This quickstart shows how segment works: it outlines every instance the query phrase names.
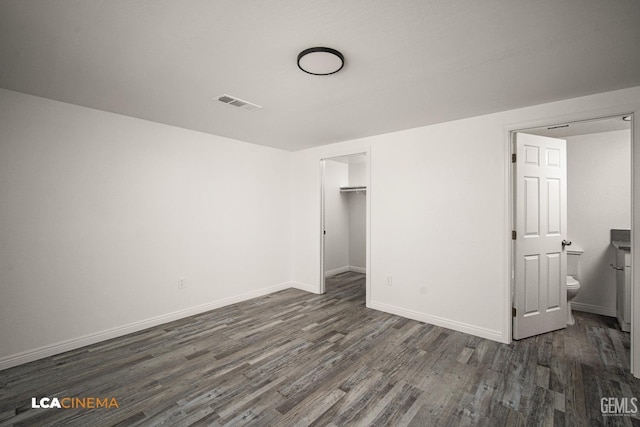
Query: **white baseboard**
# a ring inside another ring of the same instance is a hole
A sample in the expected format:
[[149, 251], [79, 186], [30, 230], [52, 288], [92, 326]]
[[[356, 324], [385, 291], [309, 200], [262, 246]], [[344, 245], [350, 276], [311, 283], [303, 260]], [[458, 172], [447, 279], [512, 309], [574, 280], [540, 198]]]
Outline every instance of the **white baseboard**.
[[318, 288], [304, 283], [298, 282], [291, 282], [289, 287], [316, 294], [320, 294], [320, 292]]
[[326, 271], [325, 273], [325, 277], [328, 277], [350, 271], [359, 273], [366, 274], [366, 268], [348, 265], [349, 266], [345, 266], [330, 270]]
[[219, 308], [293, 287], [297, 285], [291, 282], [285, 282], [280, 284], [260, 289], [235, 296], [214, 301], [193, 307], [157, 316], [144, 320], [71, 339], [0, 358], [0, 371], [36, 360], [65, 352], [110, 339], [122, 336], [166, 323]]
[[366, 307], [411, 319], [457, 331], [499, 342], [507, 342], [501, 331], [493, 330], [472, 325], [422, 313], [374, 301], [370, 301]]
[[621, 330], [625, 332], [631, 332], [631, 327], [630, 323], [624, 321], [624, 319], [620, 316], [616, 315], [616, 318], [620, 327]]
[[572, 309], [579, 311], [585, 312], [607, 316], [612, 317], [616, 317], [616, 310], [614, 309], [598, 306], [590, 304], [581, 303], [572, 301], [571, 304]]
[[329, 277], [332, 276], [346, 272], [350, 271], [350, 267], [348, 265], [346, 266], [340, 267], [335, 269], [329, 270], [325, 272], [325, 277]]

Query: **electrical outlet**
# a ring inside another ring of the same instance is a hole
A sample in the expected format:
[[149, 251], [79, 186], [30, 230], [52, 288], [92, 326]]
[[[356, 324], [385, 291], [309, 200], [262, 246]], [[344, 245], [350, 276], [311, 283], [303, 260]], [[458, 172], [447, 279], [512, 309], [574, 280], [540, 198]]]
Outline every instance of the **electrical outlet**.
[[185, 280], [186, 279], [183, 278], [179, 279], [178, 286], [179, 289], [184, 289], [186, 287]]
[[386, 283], [384, 283], [388, 286], [392, 286], [392, 277], [393, 276], [390, 275], [386, 276]]

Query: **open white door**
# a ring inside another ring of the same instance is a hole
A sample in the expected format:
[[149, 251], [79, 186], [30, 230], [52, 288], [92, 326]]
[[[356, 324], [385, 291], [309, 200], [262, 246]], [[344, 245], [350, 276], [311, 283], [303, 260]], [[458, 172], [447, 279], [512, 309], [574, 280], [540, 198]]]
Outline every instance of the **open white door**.
[[559, 139], [520, 133], [515, 133], [516, 154], [515, 171], [515, 232], [515, 286], [513, 326], [513, 339], [520, 339], [548, 332], [566, 327], [567, 315], [566, 280], [566, 254], [563, 243], [567, 236], [566, 141]]

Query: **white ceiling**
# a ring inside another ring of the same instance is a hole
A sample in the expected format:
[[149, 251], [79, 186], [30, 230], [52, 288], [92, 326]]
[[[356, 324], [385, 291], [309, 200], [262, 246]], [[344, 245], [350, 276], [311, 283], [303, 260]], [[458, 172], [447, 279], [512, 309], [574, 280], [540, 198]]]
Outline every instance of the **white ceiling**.
[[[495, 0], [473, 1], [441, 0], [326, 0], [272, 0], [268, 1], [206, 0], [50, 0], [46, 1], [4, 0], [0, 1], [0, 87], [21, 92], [269, 146], [293, 150], [557, 100], [640, 85], [640, 0]], [[347, 61], [342, 71], [332, 76], [312, 76], [297, 69], [296, 56], [302, 49], [322, 45], [341, 50]], [[264, 106], [262, 110], [247, 112], [210, 99], [224, 93]]]

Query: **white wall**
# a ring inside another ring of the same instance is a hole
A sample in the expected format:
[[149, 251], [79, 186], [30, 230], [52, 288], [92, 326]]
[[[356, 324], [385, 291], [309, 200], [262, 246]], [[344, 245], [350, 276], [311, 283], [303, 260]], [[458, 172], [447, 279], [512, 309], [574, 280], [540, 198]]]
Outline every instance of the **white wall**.
[[[318, 163], [321, 158], [361, 152], [368, 152], [370, 180], [367, 196], [370, 210], [367, 303], [370, 307], [398, 314], [504, 342], [510, 341], [511, 332], [510, 265], [511, 240], [509, 179], [510, 161], [509, 130], [524, 129], [554, 123], [606, 116], [640, 110], [640, 87], [584, 97], [334, 144], [293, 153], [294, 259], [294, 280], [311, 291], [319, 288], [319, 184]], [[385, 285], [386, 276], [392, 276], [392, 287]]]
[[355, 271], [363, 272], [366, 268], [366, 193], [360, 192], [348, 193], [349, 227], [349, 264]]
[[[289, 286], [291, 271], [291, 153], [146, 121], [2, 90], [0, 92], [0, 369], [23, 362]], [[179, 277], [186, 280], [186, 289], [177, 289]]]
[[[320, 158], [367, 152], [367, 235], [367, 304], [371, 307], [501, 341], [510, 340], [510, 285], [509, 154], [508, 131], [630, 112], [640, 113], [640, 87], [636, 87], [299, 151], [292, 154], [186, 130], [0, 90], [0, 366], [53, 350], [101, 339], [197, 310], [287, 286], [290, 277], [294, 286], [314, 292], [320, 290]], [[640, 174], [634, 174], [633, 242], [640, 241]], [[634, 328], [634, 366], [640, 366], [640, 328]], [[177, 277], [187, 278], [187, 289], [176, 290]], [[634, 121], [635, 146], [640, 146], [640, 125]], [[640, 292], [635, 292], [634, 313], [640, 313]], [[639, 289], [640, 269], [634, 269], [634, 286]], [[633, 151], [635, 164], [640, 166], [640, 150]], [[640, 251], [634, 251], [634, 265], [640, 265]], [[393, 276], [393, 286], [385, 286], [386, 276]]]
[[325, 249], [324, 268], [326, 275], [331, 275], [347, 271], [349, 266], [349, 207], [346, 194], [340, 192], [340, 187], [348, 185], [349, 169], [347, 164], [330, 160], [326, 160], [325, 165], [325, 188], [324, 192], [325, 202]]
[[366, 186], [367, 179], [366, 174], [366, 156], [352, 156], [349, 165], [349, 186]]
[[358, 186], [365, 185], [366, 173], [366, 159], [359, 160], [352, 157], [346, 163], [326, 159], [325, 166], [325, 231], [325, 252], [324, 265], [325, 275], [329, 276], [351, 270], [364, 272], [366, 266], [366, 234], [366, 193], [341, 193], [338, 189], [342, 186]]
[[[362, 273], [366, 268], [366, 192], [356, 192], [348, 194], [349, 214], [349, 265]], [[354, 156], [356, 160], [349, 163], [349, 186], [366, 186], [367, 181], [366, 172], [366, 157], [362, 156]]]
[[581, 284], [580, 292], [572, 303], [574, 308], [611, 316], [616, 315], [616, 279], [615, 272], [609, 265], [615, 262], [616, 251], [610, 244], [610, 228], [629, 229], [631, 221], [631, 134], [628, 130], [567, 137], [568, 239], [583, 248], [584, 252], [580, 259], [579, 279]]

